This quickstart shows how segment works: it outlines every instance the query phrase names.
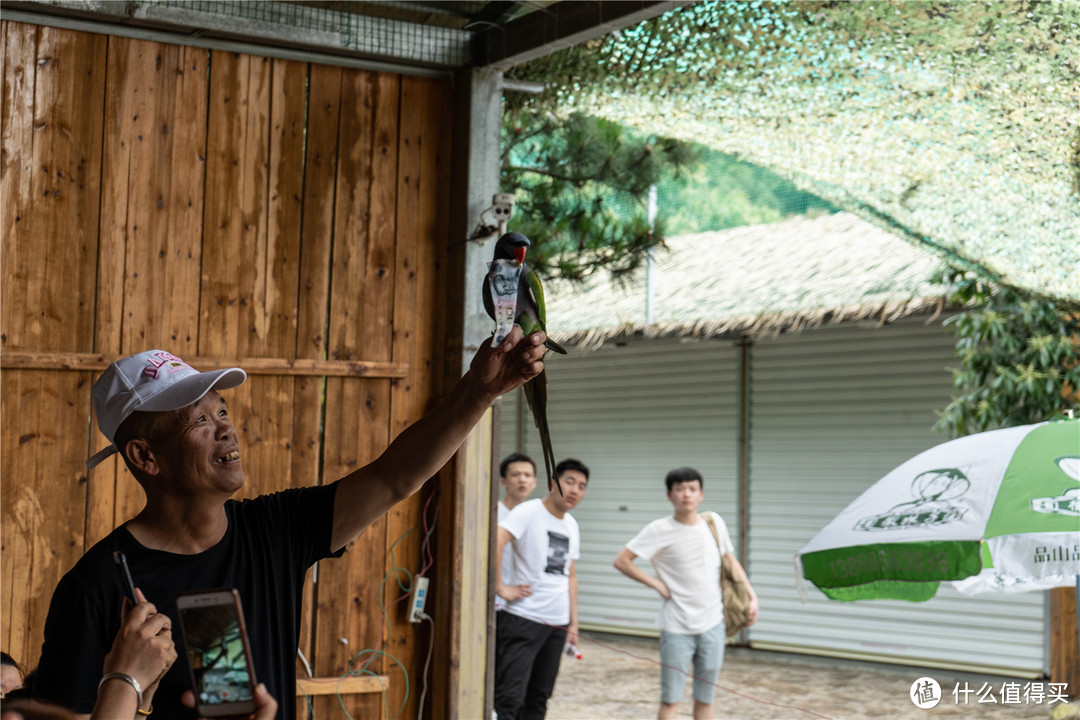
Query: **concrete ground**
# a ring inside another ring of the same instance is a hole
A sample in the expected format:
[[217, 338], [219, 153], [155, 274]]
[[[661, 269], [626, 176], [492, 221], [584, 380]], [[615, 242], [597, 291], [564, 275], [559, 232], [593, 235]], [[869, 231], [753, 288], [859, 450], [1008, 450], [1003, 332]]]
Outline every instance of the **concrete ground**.
[[[728, 646], [714, 704], [716, 720], [801, 719], [862, 720], [919, 720], [930, 718], [1025, 720], [1047, 720], [1056, 707], [1058, 717], [1080, 708], [1080, 701], [1072, 697], [1068, 706], [1023, 697], [1024, 686], [1030, 683], [1029, 692], [1050, 689], [1047, 681], [979, 675], [734, 648]], [[547, 716], [548, 720], [582, 720], [654, 718], [659, 704], [659, 655], [656, 639], [587, 633], [579, 647], [584, 657], [580, 660], [564, 657]], [[941, 701], [932, 709], [919, 709], [910, 698], [912, 684], [924, 676], [936, 680], [941, 688]], [[689, 682], [678, 717], [692, 717]], [[988, 689], [992, 687], [996, 704], [989, 703]], [[963, 689], [971, 690], [965, 705]]]

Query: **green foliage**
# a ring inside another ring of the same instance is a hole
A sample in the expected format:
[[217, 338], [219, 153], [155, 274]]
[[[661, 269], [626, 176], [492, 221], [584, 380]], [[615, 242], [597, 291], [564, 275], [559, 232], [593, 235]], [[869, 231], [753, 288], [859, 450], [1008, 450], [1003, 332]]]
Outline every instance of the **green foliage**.
[[516, 208], [508, 228], [524, 233], [533, 242], [528, 263], [542, 277], [560, 277], [579, 281], [603, 267], [616, 278], [625, 276], [641, 264], [650, 248], [663, 245], [664, 229], [661, 219], [650, 230], [646, 205], [649, 188], [664, 178], [680, 174], [697, 161], [697, 154], [688, 143], [630, 131], [614, 123], [576, 113], [564, 119], [540, 105], [507, 103], [503, 119], [501, 184], [504, 192], [515, 192]]
[[997, 286], [968, 271], [949, 269], [935, 280], [950, 287], [951, 302], [968, 309], [946, 320], [958, 336], [955, 354], [961, 365], [953, 370], [953, 385], [958, 394], [940, 415], [936, 428], [959, 436], [991, 429], [1039, 422], [1063, 416], [1067, 410], [1080, 408], [1080, 308], [1031, 297], [1012, 288]]

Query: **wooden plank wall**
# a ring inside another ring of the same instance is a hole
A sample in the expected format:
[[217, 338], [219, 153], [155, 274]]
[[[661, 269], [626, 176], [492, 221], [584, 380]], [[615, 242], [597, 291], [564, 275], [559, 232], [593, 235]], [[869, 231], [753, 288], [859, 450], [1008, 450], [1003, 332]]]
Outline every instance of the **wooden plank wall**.
[[[191, 361], [269, 358], [245, 385], [227, 394], [245, 448], [246, 496], [335, 479], [374, 458], [394, 435], [429, 408], [443, 378], [446, 221], [448, 214], [450, 87], [445, 82], [5, 22], [0, 27], [3, 84], [0, 323], [2, 370], [0, 644], [29, 667], [35, 665], [50, 596], [57, 580], [88, 547], [141, 508], [142, 492], [115, 458], [88, 473], [83, 461], [105, 443], [91, 417], [90, 386], [99, 373], [71, 360], [75, 352], [111, 358], [158, 346]], [[302, 649], [320, 676], [380, 673], [391, 678], [385, 694], [313, 698], [314, 717], [364, 717], [416, 717], [431, 627], [406, 623], [402, 595], [429, 555], [422, 546], [439, 502], [433, 483], [371, 527], [340, 560], [319, 563], [317, 584], [309, 583]], [[322, 361], [342, 371], [328, 378], [299, 361]]]

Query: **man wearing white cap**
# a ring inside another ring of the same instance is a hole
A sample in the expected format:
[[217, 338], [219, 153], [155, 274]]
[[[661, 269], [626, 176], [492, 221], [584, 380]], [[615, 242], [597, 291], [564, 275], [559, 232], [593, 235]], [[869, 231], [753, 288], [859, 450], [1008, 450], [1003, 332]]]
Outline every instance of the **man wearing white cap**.
[[[537, 332], [525, 339], [517, 326], [497, 349], [483, 343], [468, 371], [439, 406], [401, 433], [378, 459], [329, 485], [292, 489], [240, 502], [229, 499], [244, 483], [237, 435], [220, 392], [241, 384], [247, 376], [239, 367], [200, 373], [179, 358], [162, 350], [145, 351], [113, 363], [95, 384], [92, 395], [100, 428], [112, 444], [87, 462], [91, 467], [117, 451], [147, 495], [144, 509], [89, 550], [58, 584], [50, 606], [34, 695], [88, 715], [94, 704], [105, 658], [120, 627], [124, 590], [112, 553], [124, 552], [137, 586], [178, 627], [174, 600], [181, 591], [232, 586], [240, 592], [251, 640], [256, 676], [280, 702], [279, 719], [295, 717], [295, 658], [298, 645], [302, 588], [307, 569], [319, 559], [336, 556], [372, 522], [417, 490], [446, 463], [497, 396], [521, 385], [542, 371], [544, 333]], [[154, 718], [193, 718], [195, 713], [179, 703], [189, 685], [186, 659], [182, 655], [155, 688], [139, 688], [143, 715], [153, 706]]]

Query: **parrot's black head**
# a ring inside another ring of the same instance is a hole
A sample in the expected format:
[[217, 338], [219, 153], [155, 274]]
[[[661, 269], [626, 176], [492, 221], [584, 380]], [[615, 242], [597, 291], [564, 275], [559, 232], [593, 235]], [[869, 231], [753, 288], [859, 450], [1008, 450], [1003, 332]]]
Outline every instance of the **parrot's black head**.
[[503, 235], [497, 242], [495, 246], [493, 259], [497, 260], [502, 259], [514, 259], [519, 266], [524, 263], [526, 252], [531, 244], [527, 237], [517, 232], [511, 232]]

